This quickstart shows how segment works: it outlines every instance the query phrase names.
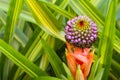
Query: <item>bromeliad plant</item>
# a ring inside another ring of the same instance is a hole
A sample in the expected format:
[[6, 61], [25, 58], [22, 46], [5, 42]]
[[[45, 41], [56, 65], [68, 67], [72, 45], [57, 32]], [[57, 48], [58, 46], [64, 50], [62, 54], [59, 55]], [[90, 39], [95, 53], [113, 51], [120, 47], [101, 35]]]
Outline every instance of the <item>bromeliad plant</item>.
[[[94, 51], [90, 50], [90, 48], [94, 41], [96, 40], [97, 36], [97, 26], [91, 19], [86, 16], [80, 16], [73, 18], [74, 19], [68, 21], [65, 31], [66, 33], [65, 37], [67, 41], [67, 49], [68, 49], [66, 53], [66, 54], [68, 65], [70, 69], [70, 71], [71, 71], [74, 78], [74, 80], [86, 80], [88, 75], [89, 75], [90, 70], [93, 60]], [[80, 70], [80, 72], [79, 73], [76, 71]]]
[[120, 17], [120, 0], [0, 0], [0, 80], [32, 80], [30, 79], [37, 80], [116, 80], [120, 79], [120, 64], [119, 66], [120, 61], [119, 57], [120, 57]]

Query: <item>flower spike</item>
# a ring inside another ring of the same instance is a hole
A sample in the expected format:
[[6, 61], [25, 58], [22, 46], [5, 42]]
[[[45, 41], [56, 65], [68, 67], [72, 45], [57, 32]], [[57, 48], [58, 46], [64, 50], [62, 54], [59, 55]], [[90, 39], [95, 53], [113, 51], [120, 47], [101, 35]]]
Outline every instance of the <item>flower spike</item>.
[[67, 24], [67, 26], [65, 28], [65, 34], [66, 32], [65, 38], [67, 42], [66, 44], [67, 46], [66, 57], [68, 65], [69, 68], [74, 78], [74, 80], [86, 80], [89, 74], [92, 63], [93, 62], [94, 50], [90, 51], [90, 48], [91, 46], [97, 38], [98, 31], [97, 30], [97, 26], [91, 19], [86, 16], [80, 16], [73, 18], [74, 19], [68, 21]]

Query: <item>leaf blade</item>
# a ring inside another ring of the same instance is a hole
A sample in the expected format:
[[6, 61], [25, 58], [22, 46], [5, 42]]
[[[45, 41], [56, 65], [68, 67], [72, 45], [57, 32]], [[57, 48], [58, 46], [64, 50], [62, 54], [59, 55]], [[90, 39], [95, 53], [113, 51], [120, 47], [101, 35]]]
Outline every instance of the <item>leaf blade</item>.
[[[112, 0], [110, 5], [109, 8], [106, 19], [105, 23], [105, 27], [104, 27], [103, 31], [99, 45], [98, 49], [99, 51], [97, 52], [101, 55], [100, 64], [101, 65], [100, 70], [103, 66], [105, 68], [102, 79], [105, 80], [107, 80], [108, 75], [110, 66], [111, 64], [112, 55], [113, 49], [114, 36], [115, 32], [115, 20], [116, 10], [115, 12], [116, 6], [116, 0]], [[110, 33], [113, 32], [112, 34]]]
[[4, 40], [9, 43], [10, 40], [13, 35], [14, 30], [15, 26], [16, 23], [21, 10], [23, 5], [24, 0], [14, 0], [16, 1], [12, 0], [11, 0], [10, 5], [8, 12], [7, 19], [6, 23], [5, 30]]
[[41, 24], [44, 26], [40, 27], [47, 32], [48, 34], [48, 32], [58, 38], [63, 41], [65, 41], [65, 40], [60, 34], [60, 29], [61, 27], [59, 23], [56, 19], [55, 17], [49, 10], [46, 6], [41, 3], [37, 4], [39, 3], [35, 0], [26, 0], [26, 2], [30, 8], [33, 13], [34, 16], [38, 24], [41, 25]]
[[73, 18], [75, 16], [73, 14], [69, 13], [66, 11], [60, 8], [60, 7], [50, 3], [45, 1], [39, 1], [45, 4], [52, 9], [61, 14], [69, 19]]
[[48, 57], [48, 59], [50, 62], [54, 70], [54, 71], [59, 78], [61, 76], [61, 74], [66, 75], [62, 62], [58, 56], [57, 55], [52, 48], [50, 48], [48, 44], [42, 39], [41, 41], [44, 49], [45, 49], [46, 53]]
[[45, 72], [39, 69], [36, 65], [31, 62], [18, 52], [15, 50], [10, 46], [2, 40], [0, 38], [0, 45], [1, 43], [0, 48], [0, 52], [4, 53], [4, 55], [5, 55], [10, 59], [17, 65], [30, 75], [32, 77], [44, 76], [47, 74]]

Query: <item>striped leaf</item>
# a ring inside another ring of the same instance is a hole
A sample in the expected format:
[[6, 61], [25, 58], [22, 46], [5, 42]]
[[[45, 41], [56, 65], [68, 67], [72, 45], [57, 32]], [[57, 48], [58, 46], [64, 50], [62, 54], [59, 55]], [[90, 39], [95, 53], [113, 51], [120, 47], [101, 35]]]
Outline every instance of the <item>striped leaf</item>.
[[41, 3], [40, 3], [36, 0], [26, 0], [26, 2], [31, 10], [31, 11], [33, 14], [34, 18], [35, 18], [37, 23], [40, 25], [42, 24], [43, 26], [40, 27], [47, 32], [48, 33], [49, 33], [62, 40], [65, 41], [65, 40], [60, 34], [60, 30], [61, 26], [59, 22], [57, 21], [55, 17], [46, 6]]
[[63, 80], [55, 77], [46, 76], [44, 77], [40, 77], [32, 79], [33, 80]]
[[115, 33], [115, 23], [116, 9], [115, 11], [116, 7], [116, 0], [112, 0], [110, 4], [106, 19], [105, 23], [105, 27], [104, 27], [102, 35], [100, 41], [98, 50], [100, 50], [98, 52], [101, 56], [100, 65], [105, 68], [104, 73], [102, 78], [103, 80], [107, 80], [108, 75], [111, 63], [112, 56], [113, 50], [114, 35]]
[[60, 77], [62, 75], [66, 75], [62, 62], [60, 59], [51, 47], [42, 39], [42, 41], [41, 39], [43, 47], [46, 52], [48, 59], [53, 68], [54, 72], [55, 72], [56, 76]]
[[9, 43], [11, 38], [13, 35], [14, 30], [15, 26], [16, 23], [22, 8], [24, 0], [11, 0], [10, 2], [10, 6], [8, 12], [6, 24], [5, 30], [5, 34], [4, 37], [5, 41]]
[[45, 76], [46, 74], [46, 73], [39, 69], [36, 65], [31, 62], [25, 57], [22, 55], [17, 51], [2, 40], [0, 40], [0, 45], [1, 43], [0, 48], [0, 52], [1, 52], [5, 55], [17, 65], [32, 77]]
[[60, 7], [48, 2], [43, 1], [39, 1], [45, 4], [47, 5], [45, 6], [47, 6], [59, 13], [64, 16], [68, 18], [69, 19], [73, 18], [75, 16], [73, 14], [69, 13], [66, 11], [60, 8]]
[[[42, 30], [38, 27], [37, 27], [34, 32], [31, 38], [30, 38], [28, 42], [23, 50], [24, 51], [21, 51], [23, 55], [26, 55], [24, 56], [28, 58], [28, 60], [29, 60], [33, 62], [34, 62], [36, 57], [39, 55], [40, 55], [40, 51], [42, 48], [41, 41], [41, 37], [42, 37], [46, 40], [48, 36], [49, 35], [44, 32], [45, 31], [40, 31]], [[17, 79], [18, 75], [19, 77], [22, 72], [23, 74], [23, 70], [19, 69], [21, 68], [18, 68], [15, 74], [14, 80], [15, 79]]]

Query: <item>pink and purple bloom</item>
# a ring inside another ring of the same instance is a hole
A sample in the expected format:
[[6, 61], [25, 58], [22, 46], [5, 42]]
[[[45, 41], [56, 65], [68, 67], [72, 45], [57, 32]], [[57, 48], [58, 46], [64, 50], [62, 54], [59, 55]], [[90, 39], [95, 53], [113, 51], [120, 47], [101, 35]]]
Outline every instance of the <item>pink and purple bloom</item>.
[[[74, 80], [86, 80], [89, 74], [91, 66], [93, 61], [94, 55], [94, 50], [90, 50], [90, 48], [97, 38], [98, 33], [97, 29], [97, 25], [89, 18], [86, 16], [80, 16], [73, 18], [74, 19], [68, 21], [66, 26], [65, 29], [65, 34], [66, 32], [65, 38], [67, 42], [66, 44], [67, 46], [66, 57], [68, 65], [69, 68], [74, 78]], [[80, 71], [79, 75], [78, 73], [78, 67]]]
[[66, 26], [65, 29], [65, 34], [66, 32], [65, 38], [67, 42], [75, 46], [82, 48], [87, 48], [85, 47], [89, 48], [93, 43], [96, 39], [97, 37], [97, 27], [95, 23], [89, 18], [86, 16], [80, 16], [73, 18], [73, 19], [68, 21]]

